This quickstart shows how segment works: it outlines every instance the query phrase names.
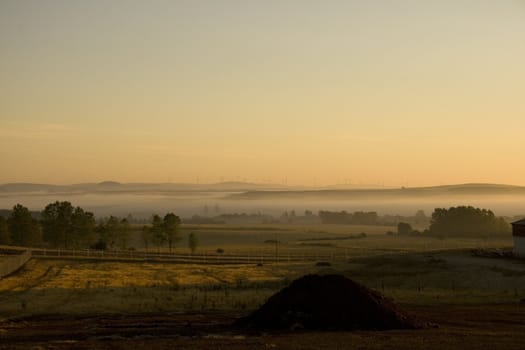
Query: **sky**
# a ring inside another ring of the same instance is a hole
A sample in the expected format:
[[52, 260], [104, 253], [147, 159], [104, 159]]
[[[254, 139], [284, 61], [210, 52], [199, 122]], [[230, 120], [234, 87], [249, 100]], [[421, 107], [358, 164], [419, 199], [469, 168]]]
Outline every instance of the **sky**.
[[151, 1], [117, 0], [0, 0], [0, 182], [32, 182], [62, 184], [111, 180], [123, 182], [198, 182], [245, 181], [294, 185], [365, 184], [392, 186], [419, 186], [475, 182], [483, 182], [525, 185], [524, 137], [525, 107], [525, 0], [356, 1], [348, 0], [223, 0]]

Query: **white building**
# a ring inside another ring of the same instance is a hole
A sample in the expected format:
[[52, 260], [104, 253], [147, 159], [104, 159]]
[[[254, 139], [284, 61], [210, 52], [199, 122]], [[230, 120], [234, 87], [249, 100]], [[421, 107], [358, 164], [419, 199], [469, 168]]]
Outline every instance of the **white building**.
[[523, 219], [512, 223], [512, 227], [514, 244], [514, 252], [515, 256], [525, 258], [525, 219]]

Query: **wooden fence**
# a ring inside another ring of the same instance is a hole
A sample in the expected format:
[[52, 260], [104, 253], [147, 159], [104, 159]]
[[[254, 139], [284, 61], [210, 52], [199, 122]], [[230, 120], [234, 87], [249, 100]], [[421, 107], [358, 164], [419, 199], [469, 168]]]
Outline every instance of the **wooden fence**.
[[21, 254], [15, 255], [6, 255], [0, 257], [0, 279], [16, 271], [22, 267], [32, 256], [31, 251], [25, 251]]
[[291, 254], [283, 253], [275, 255], [261, 252], [260, 254], [255, 253], [249, 254], [219, 254], [212, 252], [205, 252], [193, 254], [169, 253], [153, 253], [153, 252], [117, 250], [109, 251], [82, 249], [46, 249], [36, 248], [31, 250], [33, 258], [49, 258], [103, 260], [136, 261], [179, 263], [210, 264], [239, 264], [262, 263], [287, 262], [295, 262], [325, 260], [334, 260], [345, 259], [344, 254], [337, 255], [332, 253], [326, 254]]

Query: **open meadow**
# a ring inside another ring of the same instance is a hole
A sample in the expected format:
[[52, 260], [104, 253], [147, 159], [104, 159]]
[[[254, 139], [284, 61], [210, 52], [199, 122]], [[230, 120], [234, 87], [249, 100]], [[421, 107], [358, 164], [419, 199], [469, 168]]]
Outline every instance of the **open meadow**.
[[[326, 342], [330, 348], [344, 348], [347, 342], [366, 348], [382, 348], [390, 343], [394, 349], [402, 344], [420, 347], [436, 348], [446, 338], [451, 348], [462, 348], [458, 332], [482, 339], [483, 328], [498, 319], [498, 326], [492, 330], [494, 338], [500, 332], [520, 338], [523, 330], [516, 322], [523, 321], [521, 300], [525, 298], [525, 262], [514, 259], [479, 257], [472, 250], [510, 249], [511, 237], [487, 240], [475, 239], [389, 236], [384, 233], [384, 227], [360, 227], [323, 225], [319, 227], [306, 227], [289, 225], [255, 227], [199, 225], [182, 228], [184, 232], [197, 232], [203, 241], [197, 253], [183, 263], [159, 259], [113, 259], [101, 257], [61, 256], [34, 257], [22, 269], [0, 281], [0, 335], [11, 348], [51, 344], [57, 348], [125, 348], [135, 341], [159, 350], [175, 344], [182, 348], [206, 348], [212, 347], [318, 349], [305, 339], [318, 343]], [[415, 331], [324, 333], [247, 334], [229, 327], [233, 320], [259, 307], [272, 295], [295, 279], [309, 273], [339, 273], [383, 293], [417, 316], [440, 327]], [[227, 254], [251, 258], [244, 263], [228, 263]], [[188, 254], [187, 249], [178, 246], [173, 254]], [[490, 348], [479, 339], [472, 348]], [[27, 327], [33, 327], [33, 337], [24, 336]], [[71, 334], [69, 323], [77, 323], [79, 328]], [[217, 247], [224, 249], [224, 253], [216, 254]], [[47, 324], [53, 324], [53, 332], [48, 328]]]

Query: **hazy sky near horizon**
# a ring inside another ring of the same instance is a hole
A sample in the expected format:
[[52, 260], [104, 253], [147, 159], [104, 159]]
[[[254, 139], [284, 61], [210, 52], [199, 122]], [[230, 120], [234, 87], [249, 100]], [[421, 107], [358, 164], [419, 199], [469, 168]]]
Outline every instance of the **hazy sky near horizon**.
[[146, 1], [0, 0], [0, 182], [72, 183], [111, 180], [126, 182], [212, 182], [236, 180], [311, 185], [350, 183], [416, 186], [451, 183], [490, 182], [525, 185], [524, 137], [525, 111], [525, 0], [362, 1], [228, 0]]

